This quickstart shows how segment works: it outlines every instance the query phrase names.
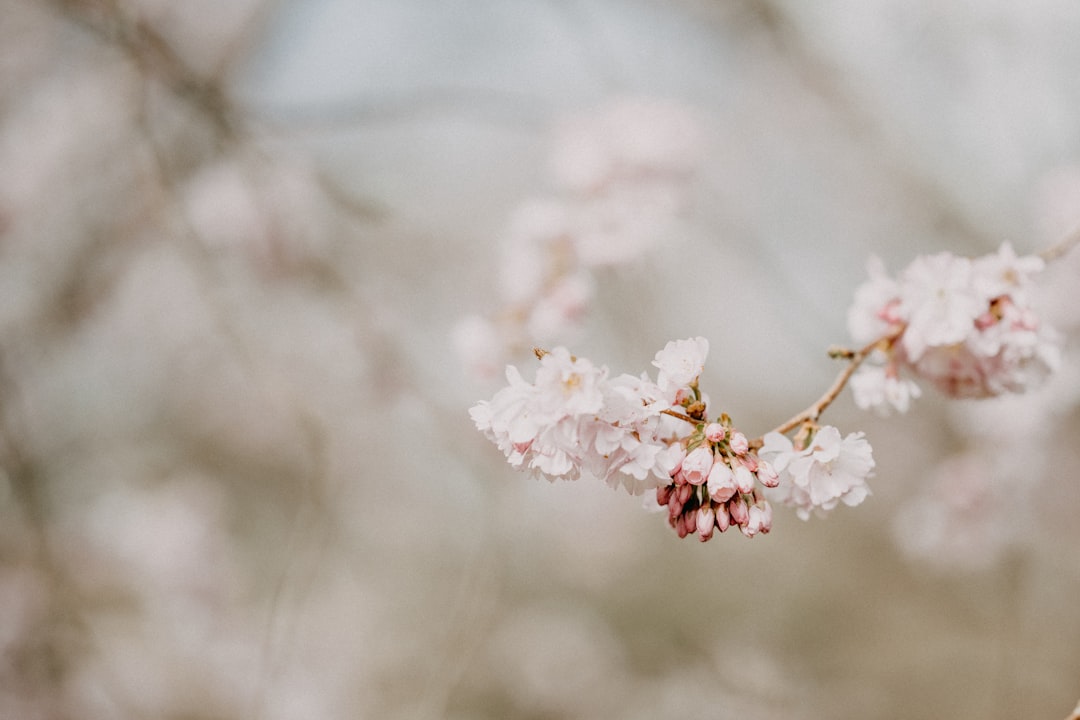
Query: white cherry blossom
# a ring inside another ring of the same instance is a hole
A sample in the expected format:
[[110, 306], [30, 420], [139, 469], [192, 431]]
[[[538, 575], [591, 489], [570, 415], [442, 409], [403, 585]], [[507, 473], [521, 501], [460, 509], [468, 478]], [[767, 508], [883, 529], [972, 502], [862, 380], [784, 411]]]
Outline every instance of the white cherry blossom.
[[911, 400], [921, 396], [921, 388], [911, 380], [899, 377], [896, 372], [890, 372], [890, 368], [876, 365], [862, 367], [852, 376], [850, 383], [856, 405], [863, 410], [870, 409], [883, 416], [887, 416], [894, 410], [900, 413], [906, 413], [910, 406]]
[[672, 341], [668, 342], [664, 349], [657, 353], [652, 364], [659, 369], [657, 383], [664, 392], [673, 392], [687, 386], [699, 376], [703, 369], [709, 348], [708, 340], [702, 337]]
[[851, 433], [842, 439], [838, 429], [831, 426], [824, 426], [817, 430], [808, 446], [802, 450], [796, 450], [788, 437], [776, 432], [766, 434], [759, 455], [770, 463], [780, 477], [780, 483], [775, 492], [778, 501], [795, 507], [797, 515], [806, 521], [812, 513], [821, 514], [836, 507], [839, 502], [852, 507], [859, 504], [870, 494], [866, 481], [875, 466], [871, 447], [861, 432]]
[[507, 367], [507, 386], [499, 390], [491, 400], [477, 403], [469, 412], [478, 429], [498, 446], [512, 466], [533, 471], [551, 479], [577, 479], [584, 472], [637, 495], [668, 480], [682, 456], [681, 449], [666, 436], [660, 413], [669, 407], [658, 387], [644, 376], [621, 375], [609, 381], [607, 368], [583, 358], [573, 358], [565, 348], [558, 347], [542, 356], [534, 383], [526, 382], [514, 366]]
[[878, 351], [851, 381], [857, 405], [883, 412], [893, 409], [903, 412], [919, 392], [914, 383], [902, 377], [903, 372], [932, 383], [951, 397], [986, 397], [1028, 390], [1058, 365], [1058, 334], [1042, 322], [1031, 303], [1035, 277], [1046, 264], [1038, 256], [1018, 256], [1007, 242], [998, 251], [972, 260], [943, 253], [917, 258], [894, 281], [888, 278], [879, 262], [870, 264], [870, 279], [858, 289], [848, 316], [849, 330], [857, 343], [883, 342]]

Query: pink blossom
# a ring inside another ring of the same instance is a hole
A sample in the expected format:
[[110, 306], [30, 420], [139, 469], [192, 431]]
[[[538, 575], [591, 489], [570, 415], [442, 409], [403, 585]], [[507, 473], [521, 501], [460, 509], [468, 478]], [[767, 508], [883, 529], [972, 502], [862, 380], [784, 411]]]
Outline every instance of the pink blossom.
[[713, 466], [713, 454], [709, 448], [701, 446], [688, 453], [683, 461], [681, 472], [687, 483], [694, 485], [700, 485], [705, 483]]
[[764, 487], [769, 488], [777, 487], [779, 483], [779, 476], [771, 464], [763, 460], [758, 461], [757, 477]]
[[454, 327], [452, 333], [452, 342], [459, 358], [467, 371], [476, 378], [489, 379], [496, 377], [503, 366], [505, 349], [499, 331], [491, 321], [479, 315], [469, 315], [458, 322]]
[[569, 117], [556, 129], [552, 161], [553, 176], [561, 185], [581, 194], [593, 193], [616, 178], [681, 177], [696, 165], [702, 134], [697, 120], [690, 110], [676, 103], [652, 98], [620, 98], [597, 110]]
[[753, 491], [755, 484], [755, 476], [745, 465], [736, 462], [733, 472], [735, 486], [740, 493], [749, 493]]
[[705, 437], [710, 442], [716, 443], [722, 441], [726, 435], [726, 429], [721, 423], [709, 423], [705, 429]]
[[737, 495], [727, 503], [727, 507], [732, 523], [743, 527], [749, 520], [749, 509], [747, 504], [742, 495]]
[[900, 312], [907, 321], [907, 327], [901, 339], [902, 345], [909, 360], [916, 362], [929, 347], [946, 346], [962, 342], [972, 330], [973, 322], [985, 309], [985, 300], [978, 295], [972, 283], [972, 264], [969, 259], [955, 257], [947, 252], [929, 256], [920, 256], [902, 273], [900, 282], [902, 290]]
[[842, 439], [838, 430], [831, 426], [822, 426], [814, 435], [808, 447], [803, 450], [794, 449], [791, 440], [779, 433], [773, 432], [766, 434], [759, 454], [771, 463], [779, 475], [780, 483], [776, 491], [777, 500], [793, 506], [801, 519], [808, 519], [812, 511], [820, 513], [833, 509], [840, 501], [849, 506], [859, 505], [870, 493], [865, 481], [871, 474], [875, 464], [872, 455], [872, 450], [863, 433], [852, 433]]
[[897, 373], [883, 366], [871, 365], [864, 365], [852, 377], [850, 381], [855, 403], [861, 409], [871, 409], [883, 416], [889, 415], [892, 410], [905, 414], [909, 408], [911, 400], [921, 396], [921, 390], [916, 383], [908, 379], [900, 378]]
[[856, 290], [854, 302], [848, 312], [848, 326], [853, 339], [860, 344], [865, 344], [885, 335], [896, 327], [898, 318], [891, 312], [883, 312], [887, 308], [895, 308], [899, 302], [900, 290], [898, 283], [887, 276], [882, 261], [876, 257], [870, 257], [867, 267], [870, 278]]
[[562, 278], [536, 298], [527, 319], [525, 330], [531, 343], [547, 344], [571, 334], [580, 324], [594, 295], [594, 283], [590, 274], [576, 273]]
[[711, 504], [706, 503], [697, 510], [696, 528], [702, 541], [707, 541], [713, 534], [716, 516]]
[[731, 525], [731, 517], [727, 508], [726, 504], [720, 504], [715, 507], [715, 522], [718, 529], [721, 533], [725, 532]]
[[772, 512], [771, 507], [768, 502], [763, 500], [761, 503], [756, 503], [748, 507], [748, 515], [746, 524], [740, 526], [740, 530], [748, 537], [752, 537], [758, 533], [766, 534], [771, 530], [772, 520]]
[[732, 433], [729, 443], [731, 450], [737, 455], [743, 455], [747, 453], [749, 448], [749, 442], [745, 435], [740, 432], [736, 431]]
[[855, 301], [848, 314], [850, 332], [859, 344], [886, 337], [889, 341], [882, 352], [876, 353], [851, 381], [857, 405], [884, 414], [894, 409], [903, 412], [919, 393], [917, 386], [900, 373], [907, 373], [927, 380], [952, 397], [985, 397], [1029, 389], [1058, 365], [1058, 334], [1043, 324], [1031, 305], [1033, 280], [1045, 264], [1036, 256], [1019, 257], [1007, 242], [996, 252], [971, 260], [944, 253], [916, 258], [895, 282], [887, 278], [879, 263], [871, 267], [871, 279], [857, 290]]
[[657, 353], [652, 364], [659, 369], [657, 384], [665, 392], [673, 393], [695, 381], [702, 372], [709, 347], [708, 340], [702, 337], [668, 342], [664, 349]]
[[711, 498], [717, 502], [726, 502], [735, 494], [736, 488], [733, 472], [727, 463], [721, 458], [716, 458], [709, 473], [707, 481], [707, 489]]
[[623, 375], [609, 380], [607, 367], [597, 367], [585, 358], [573, 358], [565, 348], [558, 347], [543, 356], [533, 384], [525, 381], [515, 367], [506, 368], [507, 386], [498, 391], [491, 401], [480, 402], [469, 411], [477, 427], [503, 451], [511, 465], [543, 474], [549, 478], [577, 479], [583, 471], [637, 495], [669, 481], [682, 456], [682, 449], [661, 434], [661, 411], [667, 408], [658, 387], [646, 378]]

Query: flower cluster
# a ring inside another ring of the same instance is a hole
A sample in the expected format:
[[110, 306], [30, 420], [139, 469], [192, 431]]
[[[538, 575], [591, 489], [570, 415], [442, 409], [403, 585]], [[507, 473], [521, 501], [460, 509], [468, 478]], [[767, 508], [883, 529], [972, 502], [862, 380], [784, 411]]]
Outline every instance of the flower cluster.
[[535, 382], [527, 383], [513, 365], [506, 368], [508, 386], [499, 390], [491, 400], [478, 403], [469, 412], [477, 427], [500, 448], [512, 466], [544, 475], [550, 479], [577, 479], [583, 471], [604, 480], [614, 487], [622, 485], [632, 494], [638, 494], [669, 478], [678, 460], [678, 447], [672, 444], [671, 428], [675, 420], [661, 414], [670, 407], [659, 387], [645, 375], [638, 377], [626, 374], [610, 379], [607, 367], [597, 366], [586, 359], [573, 357], [561, 346], [542, 355]]
[[646, 99], [621, 99], [597, 111], [568, 118], [557, 124], [551, 153], [550, 176], [556, 191], [553, 195], [526, 200], [514, 211], [502, 243], [497, 283], [500, 300], [498, 309], [491, 315], [474, 314], [463, 319], [454, 329], [454, 343], [465, 366], [476, 376], [493, 377], [509, 356], [528, 347], [564, 341], [579, 328], [594, 294], [595, 270], [634, 262], [657, 241], [684, 203], [686, 182], [695, 166], [701, 134], [692, 112], [678, 104]]
[[772, 525], [772, 508], [758, 487], [758, 483], [767, 488], [777, 487], [780, 478], [769, 463], [758, 458], [745, 435], [731, 427], [730, 421], [725, 415], [720, 421], [701, 426], [689, 438], [686, 452], [672, 474], [672, 483], [657, 489], [657, 503], [668, 508], [669, 522], [681, 538], [695, 532], [702, 542], [709, 540], [717, 529], [722, 533], [732, 526], [738, 527], [745, 536], [752, 537], [758, 533], [768, 533]]
[[872, 408], [884, 414], [893, 409], [904, 412], [921, 391], [912, 380], [904, 378], [901, 371], [930, 382], [951, 397], [987, 397], [1026, 390], [1058, 364], [1056, 333], [1042, 322], [1031, 306], [1032, 277], [1044, 268], [1044, 261], [1036, 256], [1018, 257], [1007, 242], [995, 253], [972, 260], [944, 253], [916, 258], [895, 280], [887, 276], [879, 260], [870, 262], [870, 279], [859, 288], [848, 314], [849, 330], [857, 343], [874, 343], [871, 363], [864, 365], [851, 380], [856, 403], [863, 408]]
[[647, 374], [610, 377], [607, 368], [573, 356], [563, 347], [540, 353], [540, 365], [533, 383], [526, 382], [514, 366], [507, 367], [507, 386], [469, 410], [477, 428], [500, 448], [512, 466], [554, 479], [577, 479], [585, 472], [636, 494], [654, 490], [657, 505], [667, 507], [669, 522], [681, 538], [695, 533], [703, 542], [734, 525], [747, 537], [770, 532], [773, 511], [765, 492], [775, 492], [774, 499], [795, 507], [800, 517], [834, 508], [839, 502], [855, 506], [869, 494], [865, 482], [874, 466], [870, 446], [859, 432], [841, 440], [837, 429], [806, 421], [793, 443], [777, 431], [751, 442], [723, 413], [714, 422], [707, 421], [709, 398], [698, 388], [709, 346], [703, 337], [669, 342], [655, 357], [656, 383]]

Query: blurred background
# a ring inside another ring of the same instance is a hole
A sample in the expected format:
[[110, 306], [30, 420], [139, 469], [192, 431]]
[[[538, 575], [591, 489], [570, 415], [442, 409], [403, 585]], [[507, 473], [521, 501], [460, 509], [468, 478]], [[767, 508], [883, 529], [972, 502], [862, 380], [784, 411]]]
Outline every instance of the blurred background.
[[[674, 211], [630, 258], [595, 267], [572, 349], [619, 372], [641, 373], [668, 340], [702, 334], [712, 343], [702, 387], [750, 436], [761, 434], [817, 398], [838, 371], [824, 350], [847, 339], [845, 313], [872, 253], [895, 272], [921, 252], [981, 255], [1010, 240], [1021, 253], [1050, 247], [1080, 219], [1080, 5], [1064, 0], [1009, 2], [706, 0], [309, 0], [0, 0], [0, 719], [585, 718], [1063, 718], [1080, 696], [1080, 486], [1077, 257], [1054, 263], [1041, 287], [1045, 316], [1065, 333], [1063, 371], [1041, 392], [995, 402], [948, 402], [929, 389], [907, 415], [883, 419], [859, 412], [845, 393], [826, 417], [844, 431], [866, 430], [879, 465], [868, 502], [805, 523], [779, 508], [771, 535], [682, 541], [637, 499], [593, 481], [552, 484], [514, 472], [472, 426], [466, 409], [499, 386], [463, 365], [452, 331], [465, 316], [498, 313], [501, 252], [521, 203], [564, 192], [551, 165], [561, 126], [627, 97], [692, 116]], [[608, 241], [637, 224], [614, 210]], [[511, 357], [532, 378], [528, 355]]]

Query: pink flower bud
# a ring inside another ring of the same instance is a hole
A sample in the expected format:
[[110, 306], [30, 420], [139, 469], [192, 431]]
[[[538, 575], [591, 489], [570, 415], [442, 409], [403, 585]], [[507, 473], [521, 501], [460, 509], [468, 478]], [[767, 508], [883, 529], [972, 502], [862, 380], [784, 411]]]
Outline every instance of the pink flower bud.
[[686, 515], [680, 515], [675, 523], [674, 528], [680, 539], [685, 538], [690, 532], [686, 526]]
[[762, 501], [760, 506], [762, 510], [761, 533], [766, 534], [771, 530], [773, 519], [773, 513], [772, 506], [766, 501]]
[[759, 460], [755, 454], [749, 453], [739, 458], [739, 461], [744, 465], [752, 472], [756, 472], [759, 464]]
[[760, 460], [758, 465], [757, 476], [762, 485], [768, 488], [773, 488], [779, 486], [779, 478], [774, 468], [766, 461]]
[[739, 463], [734, 469], [734, 484], [740, 493], [750, 493], [754, 490], [755, 482], [754, 474], [746, 467]]
[[675, 399], [675, 405], [683, 405], [687, 403], [691, 398], [690, 391], [686, 388], [681, 388], [676, 392]]
[[715, 507], [715, 524], [721, 533], [725, 531], [730, 527], [731, 521], [726, 505], [720, 504]]
[[745, 435], [737, 431], [732, 434], [729, 442], [732, 451], [737, 455], [743, 455], [749, 450], [749, 443]]
[[975, 327], [980, 330], [985, 330], [998, 323], [998, 317], [988, 310], [974, 320]]
[[667, 505], [674, 491], [674, 485], [664, 485], [666, 486], [661, 486], [656, 489], [656, 495], [657, 503], [661, 506]]
[[693, 492], [692, 486], [688, 485], [683, 485], [678, 488], [677, 496], [677, 500], [680, 505], [685, 505], [690, 498]]
[[709, 539], [712, 535], [715, 528], [715, 513], [711, 505], [706, 504], [697, 510], [696, 527], [700, 538], [703, 542]]
[[696, 531], [697, 527], [697, 512], [693, 511], [684, 513], [682, 517], [688, 534]]
[[749, 521], [749, 511], [745, 501], [741, 495], [727, 503], [728, 510], [733, 523], [742, 527]]
[[745, 536], [752, 537], [759, 532], [768, 532], [765, 529], [765, 512], [762, 506], [758, 505], [754, 505], [748, 508], [748, 520], [746, 524], [740, 527], [741, 530]]
[[726, 436], [726, 429], [721, 423], [711, 423], [705, 427], [705, 438], [711, 442], [721, 442]]
[[706, 447], [698, 447], [687, 455], [682, 464], [682, 473], [687, 482], [693, 485], [700, 485], [706, 482], [707, 477], [713, 464], [713, 455], [711, 449]]
[[710, 497], [718, 503], [726, 502], [733, 496], [736, 490], [733, 474], [730, 468], [723, 459], [717, 458], [710, 471], [707, 482], [707, 487]]

